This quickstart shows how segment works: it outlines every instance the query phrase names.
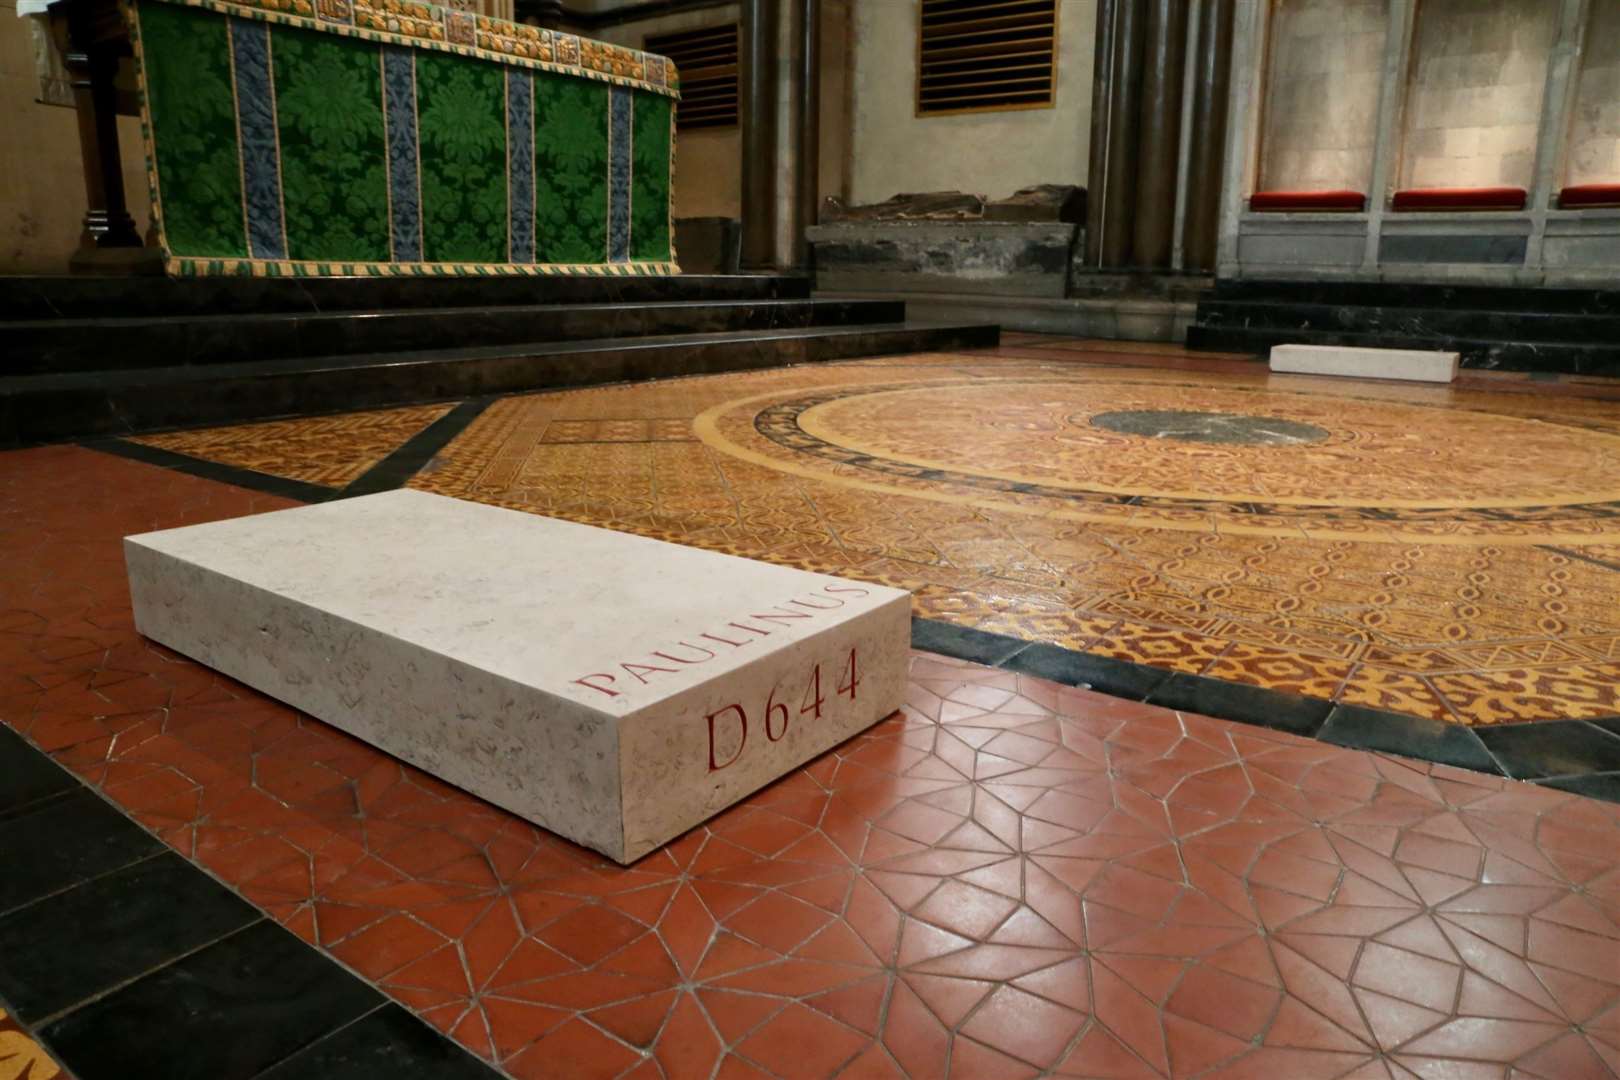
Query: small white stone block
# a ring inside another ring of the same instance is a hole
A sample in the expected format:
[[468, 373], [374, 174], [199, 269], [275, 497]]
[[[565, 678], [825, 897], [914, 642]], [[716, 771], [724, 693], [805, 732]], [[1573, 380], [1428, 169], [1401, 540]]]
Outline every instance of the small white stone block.
[[124, 545], [139, 632], [554, 832], [627, 864], [893, 712], [902, 702], [911, 632], [908, 593], [430, 494], [405, 490], [129, 537]]
[[1355, 346], [1292, 344], [1272, 346], [1270, 357], [1270, 369], [1274, 372], [1451, 383], [1456, 378], [1459, 361], [1458, 352], [1376, 348]]

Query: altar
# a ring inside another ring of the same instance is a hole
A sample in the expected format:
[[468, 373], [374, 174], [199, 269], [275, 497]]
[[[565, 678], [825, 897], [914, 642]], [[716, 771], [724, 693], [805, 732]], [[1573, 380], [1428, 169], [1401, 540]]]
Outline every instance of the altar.
[[91, 209], [86, 225], [102, 247], [132, 246], [121, 191], [96, 190], [117, 150], [105, 142], [112, 99], [93, 84], [108, 65], [94, 60], [122, 47], [133, 55], [153, 213], [152, 245], [168, 274], [286, 276], [556, 274], [659, 275], [676, 273], [670, 198], [678, 73], [666, 58], [549, 29], [409, 0], [133, 0], [117, 12], [94, 0], [65, 0], [76, 44], [66, 59], [87, 69], [79, 105]]

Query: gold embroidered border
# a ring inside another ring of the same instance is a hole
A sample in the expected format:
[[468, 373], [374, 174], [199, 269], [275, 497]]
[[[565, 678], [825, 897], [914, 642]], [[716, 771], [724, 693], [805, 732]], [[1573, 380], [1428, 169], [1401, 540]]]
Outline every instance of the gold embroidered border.
[[679, 77], [674, 63], [664, 57], [569, 34], [445, 8], [415, 0], [158, 0], [222, 13], [379, 42], [443, 51], [522, 67], [582, 77], [679, 98]]
[[576, 275], [606, 277], [672, 276], [681, 273], [675, 262], [648, 262], [561, 264], [412, 262], [359, 262], [300, 260], [265, 260], [238, 258], [213, 258], [165, 254], [165, 270], [173, 276], [338, 277], [384, 277], [547, 276]]

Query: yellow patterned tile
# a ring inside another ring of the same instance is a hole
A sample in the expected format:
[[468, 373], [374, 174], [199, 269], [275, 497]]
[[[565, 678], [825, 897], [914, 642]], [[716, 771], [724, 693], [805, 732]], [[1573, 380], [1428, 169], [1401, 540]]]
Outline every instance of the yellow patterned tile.
[[31, 1037], [13, 1017], [0, 1009], [0, 1076], [12, 1080], [51, 1080], [64, 1075], [60, 1067], [40, 1043]]
[[1337, 698], [1342, 702], [1446, 721], [1456, 720], [1441, 697], [1423, 677], [1362, 663], [1349, 675]]
[[1620, 714], [1620, 664], [1588, 664], [1505, 671], [1475, 672], [1435, 676], [1433, 686], [1444, 695], [1458, 715], [1471, 724], [1486, 724], [1572, 717], [1604, 717]]
[[1116, 658], [1194, 674], [1202, 673], [1232, 643], [1226, 640], [1185, 630], [1157, 628], [1125, 621], [1093, 642], [1087, 651]]
[[1237, 642], [1202, 672], [1205, 676], [1250, 684], [1320, 698], [1334, 698], [1354, 666], [1352, 662]]

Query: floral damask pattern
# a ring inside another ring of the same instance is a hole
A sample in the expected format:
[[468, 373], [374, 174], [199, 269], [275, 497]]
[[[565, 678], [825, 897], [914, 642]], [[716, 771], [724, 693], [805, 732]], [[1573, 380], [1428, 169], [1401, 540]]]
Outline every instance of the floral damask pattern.
[[218, 16], [171, 4], [149, 4], [139, 7], [139, 31], [143, 52], [187, 58], [186, 64], [157, 64], [146, 67], [146, 95], [153, 125], [164, 133], [155, 148], [159, 206], [168, 249], [176, 253], [243, 257], [248, 255], [243, 217], [243, 201], [227, 22]]
[[631, 195], [631, 255], [632, 259], [665, 260], [670, 256], [669, 208], [670, 201], [671, 103], [669, 99], [638, 93], [634, 102], [633, 185]]
[[507, 195], [505, 136], [505, 76], [498, 66], [425, 51], [417, 56], [416, 69], [425, 258], [431, 261], [499, 263], [507, 261]]
[[387, 156], [383, 120], [379, 47], [358, 41], [334, 41], [330, 36], [279, 28], [274, 35], [274, 64], [278, 128], [289, 256], [298, 259], [346, 258], [380, 262], [390, 255]]
[[[437, 274], [666, 274], [675, 272], [668, 237], [670, 151], [668, 99], [613, 77], [565, 75], [492, 61], [474, 51], [408, 47], [345, 27], [277, 15], [248, 19], [223, 14], [236, 8], [223, 0], [141, 0], [133, 15], [137, 46], [143, 21], [153, 27], [141, 51], [140, 78], [151, 108], [144, 129], [166, 251], [166, 268], [175, 275], [432, 273]], [[634, 152], [632, 130], [639, 110], [646, 139]], [[599, 70], [617, 72], [625, 50], [617, 50]], [[641, 241], [632, 239], [632, 213], [641, 217]], [[641, 79], [639, 60], [623, 78]], [[637, 259], [631, 247], [657, 254]]]
[[608, 89], [605, 85], [535, 73], [536, 259], [540, 262], [572, 263], [604, 261], [607, 247], [607, 127]]

